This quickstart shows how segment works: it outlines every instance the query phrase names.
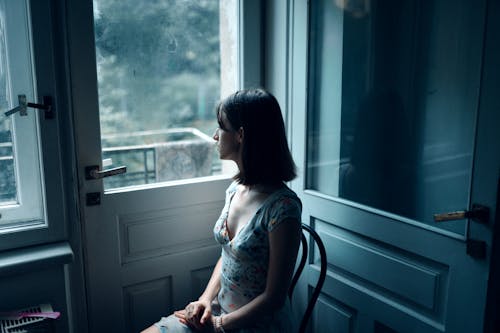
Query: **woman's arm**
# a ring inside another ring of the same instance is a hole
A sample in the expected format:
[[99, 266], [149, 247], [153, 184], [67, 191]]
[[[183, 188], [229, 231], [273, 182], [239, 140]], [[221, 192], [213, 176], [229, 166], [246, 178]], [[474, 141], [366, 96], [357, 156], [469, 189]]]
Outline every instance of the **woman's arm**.
[[219, 258], [217, 263], [214, 269], [210, 279], [203, 293], [199, 298], [200, 302], [202, 300], [206, 300], [210, 302], [213, 300], [219, 291], [220, 287], [220, 282], [221, 262], [221, 258]]
[[300, 224], [298, 220], [290, 218], [281, 222], [274, 230], [269, 233], [269, 263], [266, 286], [264, 292], [242, 307], [228, 314], [224, 315], [222, 324], [224, 328], [228, 330], [232, 329], [252, 326], [264, 316], [268, 315], [284, 305], [294, 269], [300, 240]]

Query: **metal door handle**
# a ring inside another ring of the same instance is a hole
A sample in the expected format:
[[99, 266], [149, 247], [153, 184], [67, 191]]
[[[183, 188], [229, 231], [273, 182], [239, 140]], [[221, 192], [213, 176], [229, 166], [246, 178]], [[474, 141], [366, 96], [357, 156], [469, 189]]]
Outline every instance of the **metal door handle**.
[[4, 113], [6, 117], [18, 112], [19, 112], [21, 116], [27, 116], [27, 108], [29, 107], [37, 109], [45, 110], [45, 118], [49, 119], [54, 117], [53, 111], [52, 100], [51, 96], [43, 96], [43, 104], [39, 104], [35, 103], [27, 102], [26, 95], [20, 94], [22, 95], [18, 95], [18, 102], [20, 104], [16, 107]]
[[101, 178], [113, 176], [126, 173], [127, 169], [127, 167], [125, 166], [121, 166], [109, 169], [103, 170], [99, 170], [99, 166], [97, 165], [92, 165], [94, 166], [89, 166], [85, 167], [85, 171], [86, 179], [89, 180], [101, 179]]
[[434, 222], [440, 222], [456, 220], [470, 218], [479, 222], [484, 223], [488, 223], [489, 219], [489, 208], [478, 204], [473, 204], [471, 210], [467, 211], [457, 211], [444, 213], [434, 214]]

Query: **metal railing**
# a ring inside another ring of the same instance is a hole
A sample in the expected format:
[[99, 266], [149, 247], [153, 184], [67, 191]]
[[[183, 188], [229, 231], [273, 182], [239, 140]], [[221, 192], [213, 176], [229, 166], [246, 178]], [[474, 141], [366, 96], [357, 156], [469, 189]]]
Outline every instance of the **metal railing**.
[[103, 160], [111, 158], [113, 166], [127, 165], [127, 173], [105, 179], [104, 184], [107, 189], [127, 186], [148, 184], [162, 181], [192, 178], [192, 175], [183, 175], [181, 169], [187, 163], [188, 170], [202, 176], [218, 174], [221, 168], [219, 159], [214, 157], [214, 142], [212, 138], [195, 128], [174, 128], [165, 130], [155, 130], [127, 133], [120, 133], [102, 136], [102, 143], [109, 145], [103, 149]]
[[[214, 175], [220, 173], [221, 167], [219, 159], [215, 157], [213, 149], [213, 139], [195, 128], [177, 128], [173, 129], [114, 134], [102, 137], [103, 146], [115, 140], [116, 146], [103, 147], [102, 152], [103, 161], [109, 160], [114, 166], [127, 165], [127, 173], [104, 179], [104, 185], [106, 189], [155, 183], [166, 180], [160, 176], [162, 169], [169, 166], [158, 165], [158, 154], [165, 154], [165, 147], [172, 145], [173, 149], [179, 149], [179, 145], [186, 147], [192, 147], [196, 145], [205, 145], [211, 148], [207, 149], [208, 155], [204, 157], [210, 159], [210, 165], [209, 170], [204, 171], [204, 175]], [[2, 142], [0, 146], [0, 201], [8, 201], [16, 198], [16, 190], [13, 149], [12, 142]], [[169, 142], [157, 142], [145, 144], [133, 144], [136, 142], [140, 143], [145, 137], [160, 136], [163, 135], [173, 135], [173, 140]], [[130, 145], [119, 145], [122, 141]], [[199, 160], [200, 156], [192, 157]]]

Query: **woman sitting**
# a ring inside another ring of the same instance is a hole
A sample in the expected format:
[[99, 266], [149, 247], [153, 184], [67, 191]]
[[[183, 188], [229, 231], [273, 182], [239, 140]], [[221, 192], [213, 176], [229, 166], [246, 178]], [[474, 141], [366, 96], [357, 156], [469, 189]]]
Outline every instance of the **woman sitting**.
[[239, 170], [234, 182], [227, 188], [225, 205], [214, 227], [215, 240], [222, 245], [222, 252], [206, 288], [198, 300], [188, 304], [186, 308], [162, 319], [142, 333], [187, 332], [296, 332], [295, 323], [287, 295], [293, 272], [301, 235], [301, 202], [294, 192], [283, 183], [296, 178], [295, 166], [287, 144], [284, 124], [279, 105], [274, 96], [261, 89], [239, 91], [220, 102], [216, 109], [218, 124], [214, 137], [221, 159], [235, 161]]

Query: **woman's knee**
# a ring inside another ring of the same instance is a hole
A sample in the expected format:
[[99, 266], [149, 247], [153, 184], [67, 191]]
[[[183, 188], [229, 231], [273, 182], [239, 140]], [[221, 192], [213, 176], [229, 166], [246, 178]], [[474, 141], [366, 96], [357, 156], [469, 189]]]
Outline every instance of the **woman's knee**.
[[160, 333], [159, 329], [155, 326], [153, 325], [148, 328], [140, 332], [143, 333]]
[[159, 322], [141, 332], [142, 333], [161, 333], [165, 332], [174, 333], [193, 333], [193, 331], [187, 326], [181, 323], [178, 318], [173, 315], [166, 317], [162, 317]]

